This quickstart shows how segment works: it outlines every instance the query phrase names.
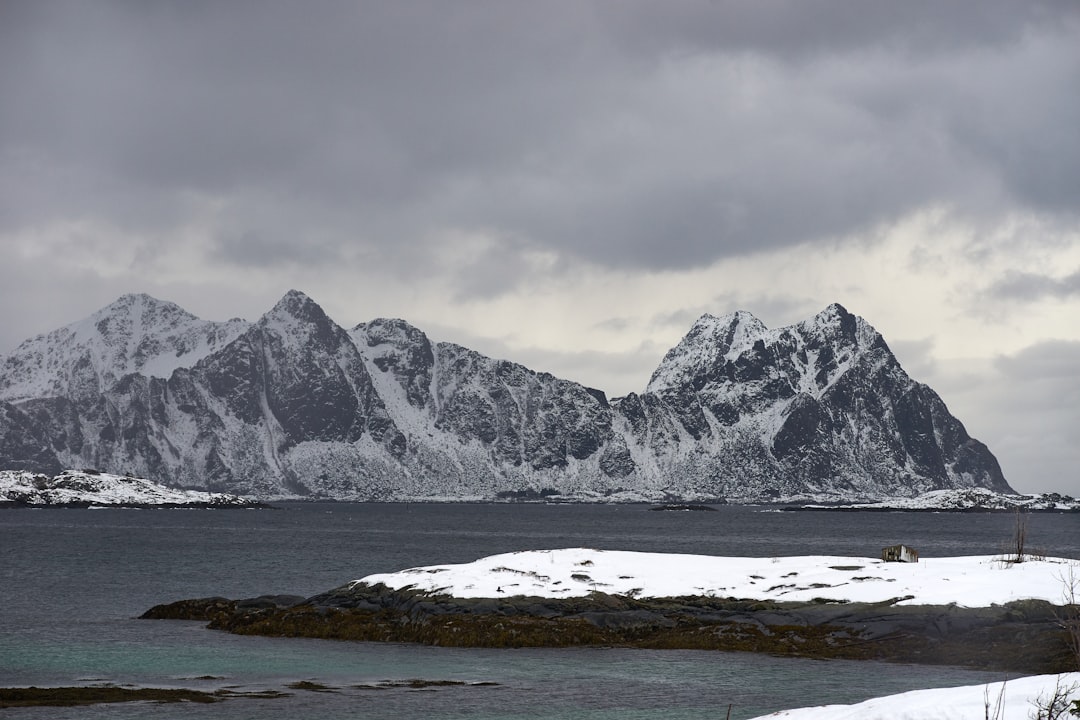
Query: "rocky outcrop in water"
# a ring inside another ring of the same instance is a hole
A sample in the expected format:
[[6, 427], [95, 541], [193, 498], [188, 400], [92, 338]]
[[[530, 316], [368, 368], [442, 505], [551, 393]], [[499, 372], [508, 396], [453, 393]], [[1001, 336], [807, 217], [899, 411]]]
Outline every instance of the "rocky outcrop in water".
[[231, 601], [219, 597], [179, 601], [150, 608], [143, 619], [205, 620], [210, 628], [241, 634], [365, 641], [408, 642], [461, 647], [559, 647], [591, 645], [756, 652], [825, 659], [868, 659], [907, 663], [943, 664], [1030, 674], [1068, 672], [1076, 661], [1062, 632], [1055, 607], [1043, 601], [1019, 601], [989, 608], [963, 608], [956, 606], [908, 606], [886, 603], [792, 603], [700, 597], [655, 598], [643, 599], [597, 593], [578, 598], [521, 597], [465, 599], [353, 583], [302, 601], [287, 595]]

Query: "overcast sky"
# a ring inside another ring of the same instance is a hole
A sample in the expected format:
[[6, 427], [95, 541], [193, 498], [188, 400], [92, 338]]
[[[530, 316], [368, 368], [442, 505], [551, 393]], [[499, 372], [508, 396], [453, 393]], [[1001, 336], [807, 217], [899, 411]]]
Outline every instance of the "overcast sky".
[[836, 300], [879, 329], [911, 375], [935, 388], [972, 434], [988, 444], [1017, 490], [1080, 492], [1080, 1], [630, 0], [299, 2], [3, 0], [0, 14], [0, 354], [29, 337], [80, 319], [126, 292], [148, 292], [208, 319], [257, 318], [291, 287], [306, 291], [345, 327], [377, 317], [403, 317], [430, 334], [618, 394], [641, 390], [663, 355], [701, 314], [748, 310], [771, 327], [797, 323]]

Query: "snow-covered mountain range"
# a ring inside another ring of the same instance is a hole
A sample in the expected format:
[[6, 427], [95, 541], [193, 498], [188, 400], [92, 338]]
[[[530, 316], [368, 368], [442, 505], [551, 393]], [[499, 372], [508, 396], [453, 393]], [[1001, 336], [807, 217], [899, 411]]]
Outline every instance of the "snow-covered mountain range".
[[990, 451], [966, 432], [933, 390], [906, 375], [882, 338], [868, 323], [836, 304], [796, 326], [770, 330], [749, 313], [701, 317], [661, 363], [643, 392], [611, 400], [603, 392], [448, 343], [436, 343], [403, 320], [377, 319], [345, 331], [305, 294], [292, 290], [258, 321], [208, 322], [147, 295], [127, 295], [84, 320], [27, 341], [0, 361], [0, 468], [56, 473], [63, 467], [93, 467], [179, 485], [267, 497], [304, 496], [373, 500], [534, 498], [549, 497], [583, 500], [866, 500], [911, 496], [937, 489], [977, 487], [1012, 493]]

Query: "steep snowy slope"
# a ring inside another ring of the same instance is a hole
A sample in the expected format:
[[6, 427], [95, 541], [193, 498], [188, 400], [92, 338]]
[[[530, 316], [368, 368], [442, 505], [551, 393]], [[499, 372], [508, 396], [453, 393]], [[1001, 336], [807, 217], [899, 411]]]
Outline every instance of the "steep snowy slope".
[[26, 341], [4, 358], [0, 372], [0, 400], [19, 401], [34, 398], [67, 396], [73, 393], [83, 395], [106, 389], [130, 372], [166, 379], [177, 367], [187, 367], [227, 344], [247, 328], [248, 322], [236, 319], [220, 323], [200, 320], [172, 303], [159, 300], [144, 294], [128, 294], [83, 320]]
[[611, 440], [611, 409], [603, 393], [503, 360], [496, 360], [451, 343], [433, 344], [421, 331], [401, 320], [380, 319], [358, 326], [349, 332], [368, 365], [369, 371], [393, 421], [409, 436], [411, 475], [422, 478], [422, 484], [415, 486], [419, 496], [454, 497], [493, 497], [499, 495], [534, 495], [543, 490], [574, 494], [587, 489], [600, 494], [607, 487], [596, 468], [602, 459], [601, 449]]

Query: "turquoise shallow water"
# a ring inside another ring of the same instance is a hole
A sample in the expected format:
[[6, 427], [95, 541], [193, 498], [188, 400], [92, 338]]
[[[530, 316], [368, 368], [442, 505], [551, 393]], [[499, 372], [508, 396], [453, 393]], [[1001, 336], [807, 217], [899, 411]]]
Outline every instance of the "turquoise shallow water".
[[[0, 511], [0, 686], [87, 684], [101, 682], [135, 685], [284, 690], [292, 694], [284, 699], [234, 699], [214, 705], [132, 704], [69, 709], [44, 708], [3, 711], [12, 718], [268, 718], [717, 718], [732, 704], [734, 719], [792, 706], [855, 701], [890, 691], [1000, 680], [998, 675], [947, 668], [801, 660], [741, 654], [599, 648], [514, 650], [481, 650], [232, 636], [207, 630], [197, 623], [133, 619], [151, 605], [182, 598], [216, 595], [239, 597], [275, 592], [309, 595], [367, 574], [432, 563], [465, 561], [499, 551], [568, 546], [760, 556], [799, 554], [874, 554], [881, 545], [904, 540], [928, 555], [987, 554], [997, 551], [1010, 532], [1011, 517], [998, 515], [895, 515], [758, 513], [744, 508], [725, 508], [715, 513], [655, 513], [640, 506], [338, 505], [293, 504], [280, 511]], [[1028, 541], [1056, 555], [1080, 557], [1080, 515], [1033, 517]], [[375, 690], [373, 684], [414, 678], [492, 684]], [[286, 688], [300, 679], [334, 687], [328, 694]]]

